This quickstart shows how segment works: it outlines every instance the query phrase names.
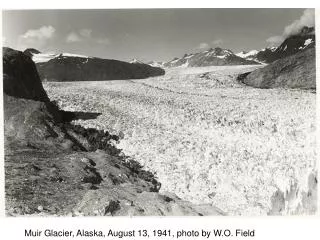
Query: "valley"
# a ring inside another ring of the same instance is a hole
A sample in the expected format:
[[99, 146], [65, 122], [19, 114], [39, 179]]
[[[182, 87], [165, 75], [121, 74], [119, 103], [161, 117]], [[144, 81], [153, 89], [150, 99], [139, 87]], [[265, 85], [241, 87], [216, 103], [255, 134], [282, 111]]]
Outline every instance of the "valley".
[[176, 68], [166, 69], [166, 75], [151, 78], [110, 81], [50, 82], [42, 83], [51, 101], [55, 100], [64, 111], [81, 111], [101, 113], [96, 119], [86, 120], [74, 120], [75, 124], [107, 131], [120, 136], [117, 146], [126, 155], [141, 163], [148, 170], [155, 173], [158, 180], [162, 184], [160, 192], [173, 192], [183, 199], [196, 204], [208, 203], [219, 208], [230, 215], [252, 215], [313, 213], [305, 194], [310, 190], [310, 177], [314, 172], [316, 161], [316, 95], [310, 91], [295, 89], [257, 89], [239, 83], [236, 79], [239, 74], [263, 67], [263, 65], [241, 65], [237, 66], [219, 66]]

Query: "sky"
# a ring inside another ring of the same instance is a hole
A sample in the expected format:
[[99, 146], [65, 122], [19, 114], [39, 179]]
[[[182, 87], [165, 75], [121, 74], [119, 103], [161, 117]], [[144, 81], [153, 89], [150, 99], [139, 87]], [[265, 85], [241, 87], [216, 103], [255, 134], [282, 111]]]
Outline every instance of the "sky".
[[25, 10], [3, 11], [2, 15], [3, 35], [3, 45], [20, 50], [28, 48], [35, 48], [43, 52], [66, 52], [111, 59], [115, 59], [127, 61], [134, 58], [144, 61], [167, 61], [182, 56], [186, 53], [198, 52], [211, 47], [220, 47], [230, 49], [236, 53], [245, 50], [259, 49], [280, 44], [284, 38], [304, 25], [314, 25], [314, 9], [294, 9], [142, 9], [121, 9], [109, 10], [105, 9], [93, 10]]

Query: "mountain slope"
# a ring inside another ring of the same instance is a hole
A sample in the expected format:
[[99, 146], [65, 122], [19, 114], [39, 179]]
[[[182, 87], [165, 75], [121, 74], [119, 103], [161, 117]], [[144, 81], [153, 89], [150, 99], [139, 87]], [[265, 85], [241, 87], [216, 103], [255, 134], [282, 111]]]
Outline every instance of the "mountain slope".
[[270, 63], [277, 60], [294, 54], [309, 48], [315, 48], [315, 31], [313, 27], [303, 27], [300, 32], [294, 35], [288, 37], [277, 47], [266, 48], [259, 51], [253, 50], [248, 52], [241, 52], [236, 55], [244, 58], [248, 60], [252, 60], [265, 63]]
[[315, 54], [315, 48], [310, 48], [287, 57], [282, 58], [270, 64], [263, 68], [258, 69], [252, 72], [238, 77], [239, 81], [240, 80], [247, 85], [259, 88], [279, 88], [277, 87], [286, 88], [315, 89], [316, 87], [316, 77]]
[[41, 79], [48, 81], [92, 81], [109, 80], [132, 79], [138, 79], [162, 75], [166, 72], [163, 69], [150, 66], [146, 64], [133, 64], [121, 61], [104, 59], [75, 54], [65, 53], [60, 54], [36, 53], [33, 51], [25, 51], [32, 55], [33, 62], [35, 62]]
[[211, 48], [202, 52], [189, 54], [185, 54], [182, 58], [176, 58], [164, 64], [165, 67], [195, 67], [212, 66], [235, 65], [245, 65], [260, 64], [251, 60], [247, 60], [236, 55], [232, 51], [227, 49], [217, 48]]

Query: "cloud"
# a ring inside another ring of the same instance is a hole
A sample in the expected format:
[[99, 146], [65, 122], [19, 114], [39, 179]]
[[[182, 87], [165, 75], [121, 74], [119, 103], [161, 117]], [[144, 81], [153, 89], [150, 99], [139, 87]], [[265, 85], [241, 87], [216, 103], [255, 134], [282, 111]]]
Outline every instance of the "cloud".
[[286, 27], [285, 27], [283, 35], [286, 36], [290, 36], [299, 33], [304, 26], [313, 27], [315, 26], [315, 13], [314, 9], [306, 9], [303, 13], [299, 20], [296, 20], [291, 24]]
[[27, 39], [50, 39], [53, 35], [55, 32], [55, 28], [51, 26], [43, 26], [38, 29], [31, 29], [29, 30], [21, 36], [22, 38]]
[[207, 43], [200, 43], [198, 47], [200, 49], [205, 49], [210, 47], [211, 46]]
[[219, 45], [220, 45], [224, 42], [223, 41], [222, 39], [218, 39], [213, 41], [212, 40], [212, 44], [216, 46]]
[[278, 45], [288, 37], [296, 34], [299, 33], [304, 26], [310, 27], [314, 27], [315, 25], [315, 13], [314, 9], [305, 9], [301, 17], [290, 24], [291, 25], [286, 26], [282, 34], [282, 35], [277, 36], [273, 36], [267, 39], [266, 41], [272, 45]]
[[266, 40], [271, 46], [277, 46], [284, 41], [285, 38], [282, 36], [273, 36], [269, 38]]
[[30, 29], [28, 30], [23, 34], [18, 37], [18, 47], [24, 49], [22, 48], [32, 47], [36, 47], [40, 48], [46, 45], [48, 41], [54, 37], [56, 30], [54, 27], [50, 26], [43, 26], [38, 29]]
[[82, 39], [78, 34], [74, 32], [70, 32], [67, 36], [66, 38], [66, 42], [69, 43], [79, 42], [83, 40]]
[[106, 45], [110, 43], [110, 40], [107, 38], [97, 38], [93, 36], [92, 35], [92, 30], [90, 29], [79, 29], [81, 30], [71, 32], [67, 35], [66, 40], [67, 43], [86, 42], [101, 44]]
[[78, 31], [80, 32], [79, 33], [82, 37], [87, 38], [91, 38], [91, 36], [92, 30], [90, 29], [82, 29]]
[[106, 45], [110, 44], [110, 40], [107, 38], [98, 38], [96, 41], [97, 43], [102, 45]]

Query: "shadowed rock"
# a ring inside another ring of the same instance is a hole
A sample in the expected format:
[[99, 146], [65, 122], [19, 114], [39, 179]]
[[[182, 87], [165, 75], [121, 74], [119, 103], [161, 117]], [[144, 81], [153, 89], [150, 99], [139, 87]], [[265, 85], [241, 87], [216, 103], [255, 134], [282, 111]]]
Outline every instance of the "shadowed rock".
[[15, 97], [22, 98], [31, 99], [39, 101], [48, 102], [49, 100], [45, 91], [42, 86], [41, 81], [37, 73], [37, 70], [35, 65], [29, 56], [26, 55], [19, 51], [14, 50], [9, 48], [3, 48], [3, 89], [4, 93]]

